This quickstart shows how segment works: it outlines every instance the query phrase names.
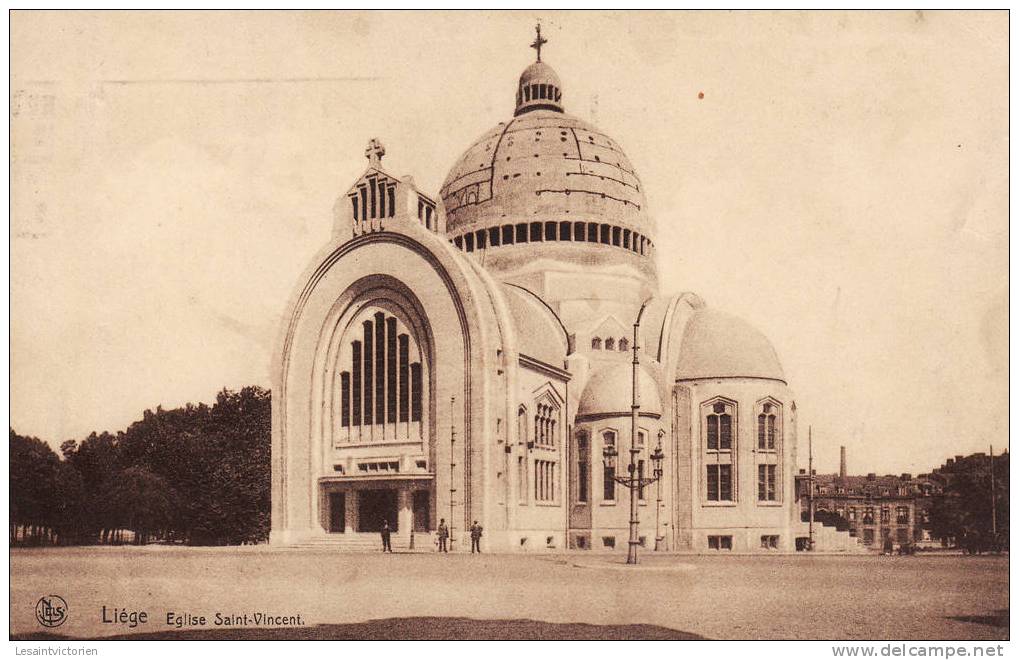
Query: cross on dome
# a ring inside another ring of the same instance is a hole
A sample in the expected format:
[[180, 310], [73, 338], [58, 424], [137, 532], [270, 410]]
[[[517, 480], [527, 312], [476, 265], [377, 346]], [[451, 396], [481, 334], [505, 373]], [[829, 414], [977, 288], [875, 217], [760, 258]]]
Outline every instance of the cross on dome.
[[541, 62], [541, 49], [544, 44], [548, 43], [548, 40], [542, 37], [540, 26], [540, 20], [536, 25], [536, 37], [534, 42], [529, 46], [537, 50], [537, 62]]
[[384, 145], [376, 138], [372, 138], [369, 142], [365, 150], [365, 156], [369, 161], [369, 166], [377, 169], [380, 168], [382, 157], [386, 154]]

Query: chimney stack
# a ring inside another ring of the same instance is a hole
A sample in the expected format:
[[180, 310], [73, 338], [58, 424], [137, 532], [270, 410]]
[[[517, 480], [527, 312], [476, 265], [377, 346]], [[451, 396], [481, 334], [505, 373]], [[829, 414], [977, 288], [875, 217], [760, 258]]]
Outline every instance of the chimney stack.
[[845, 446], [840, 446], [840, 478], [844, 480], [847, 475], [846, 454], [846, 450]]

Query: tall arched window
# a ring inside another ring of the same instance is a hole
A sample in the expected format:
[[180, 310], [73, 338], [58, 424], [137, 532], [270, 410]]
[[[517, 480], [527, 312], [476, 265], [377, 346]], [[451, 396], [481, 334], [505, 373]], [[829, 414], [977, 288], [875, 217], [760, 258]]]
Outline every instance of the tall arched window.
[[615, 339], [610, 337], [605, 339], [605, 350], [611, 351], [615, 350]]
[[756, 410], [757, 450], [755, 457], [757, 465], [757, 502], [777, 502], [782, 500], [782, 475], [781, 444], [782, 405], [773, 399], [769, 398], [758, 402]]
[[625, 338], [621, 338], [618, 342], [618, 351], [624, 352], [630, 350], [629, 341]]
[[724, 403], [720, 402], [712, 404], [711, 411], [706, 417], [707, 426], [707, 450], [732, 450], [733, 425], [733, 416], [730, 410], [731, 406]]
[[600, 338], [594, 337], [591, 341], [591, 346], [592, 350], [601, 350], [602, 346], [602, 342]]
[[704, 468], [703, 473], [702, 491], [707, 502], [735, 502], [737, 498], [736, 487], [736, 431], [735, 427], [736, 411], [736, 403], [726, 399], [716, 399], [702, 404], [701, 409], [703, 460]]
[[577, 493], [576, 499], [578, 503], [587, 503], [589, 498], [589, 471], [590, 453], [589, 449], [588, 436], [586, 432], [582, 431], [577, 434], [576, 452], [577, 470], [576, 476], [577, 484], [575, 492]]
[[[603, 478], [603, 493], [602, 500], [610, 502], [615, 502], [615, 487], [616, 459], [612, 458], [604, 461]], [[616, 432], [611, 430], [605, 430], [601, 434], [603, 448], [611, 447], [616, 448]]]
[[777, 423], [776, 406], [769, 402], [765, 402], [760, 407], [757, 422], [758, 449], [765, 450], [776, 450], [776, 443]]
[[419, 436], [421, 432], [425, 395], [425, 382], [423, 376], [423, 356], [414, 331], [405, 320], [389, 309], [372, 306], [361, 310], [347, 324], [348, 329], [338, 348], [334, 372], [337, 376], [333, 396], [338, 413], [335, 418], [338, 429], [334, 436], [338, 442], [377, 441]]

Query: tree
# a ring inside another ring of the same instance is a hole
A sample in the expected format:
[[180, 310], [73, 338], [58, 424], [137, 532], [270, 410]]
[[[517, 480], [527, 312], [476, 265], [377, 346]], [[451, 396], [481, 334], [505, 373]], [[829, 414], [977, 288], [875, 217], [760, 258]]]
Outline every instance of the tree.
[[[991, 461], [986, 454], [976, 454], [963, 458], [944, 468], [937, 473], [944, 483], [944, 492], [934, 498], [931, 510], [932, 534], [936, 537], [951, 541], [971, 552], [1007, 545], [1009, 525], [1009, 461], [1007, 452], [994, 458], [994, 494], [992, 499], [991, 478]], [[997, 527], [997, 537], [993, 532]]]
[[214, 405], [190, 404], [171, 410], [145, 410], [141, 419], [119, 433], [92, 433], [82, 441], [66, 440], [60, 447], [63, 460], [42, 441], [11, 434], [11, 539], [15, 538], [19, 525], [30, 530], [32, 539], [57, 537], [60, 542], [113, 542], [122, 529], [134, 530], [137, 543], [157, 537], [204, 545], [252, 543], [268, 540], [270, 513], [270, 453], [271, 399], [269, 390], [247, 386], [239, 391], [221, 390]]

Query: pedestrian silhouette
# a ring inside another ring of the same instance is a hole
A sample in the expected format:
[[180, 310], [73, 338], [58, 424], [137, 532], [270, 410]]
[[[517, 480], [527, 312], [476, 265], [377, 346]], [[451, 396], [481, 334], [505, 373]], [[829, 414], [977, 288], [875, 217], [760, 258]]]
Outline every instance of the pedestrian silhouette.
[[479, 525], [476, 519], [470, 529], [471, 540], [472, 544], [471, 548], [471, 552], [481, 553], [480, 542], [482, 535], [483, 529], [481, 525]]
[[440, 521], [438, 528], [438, 545], [439, 543], [438, 551], [441, 552], [448, 553], [447, 543], [449, 536], [449, 529], [443, 517]]

